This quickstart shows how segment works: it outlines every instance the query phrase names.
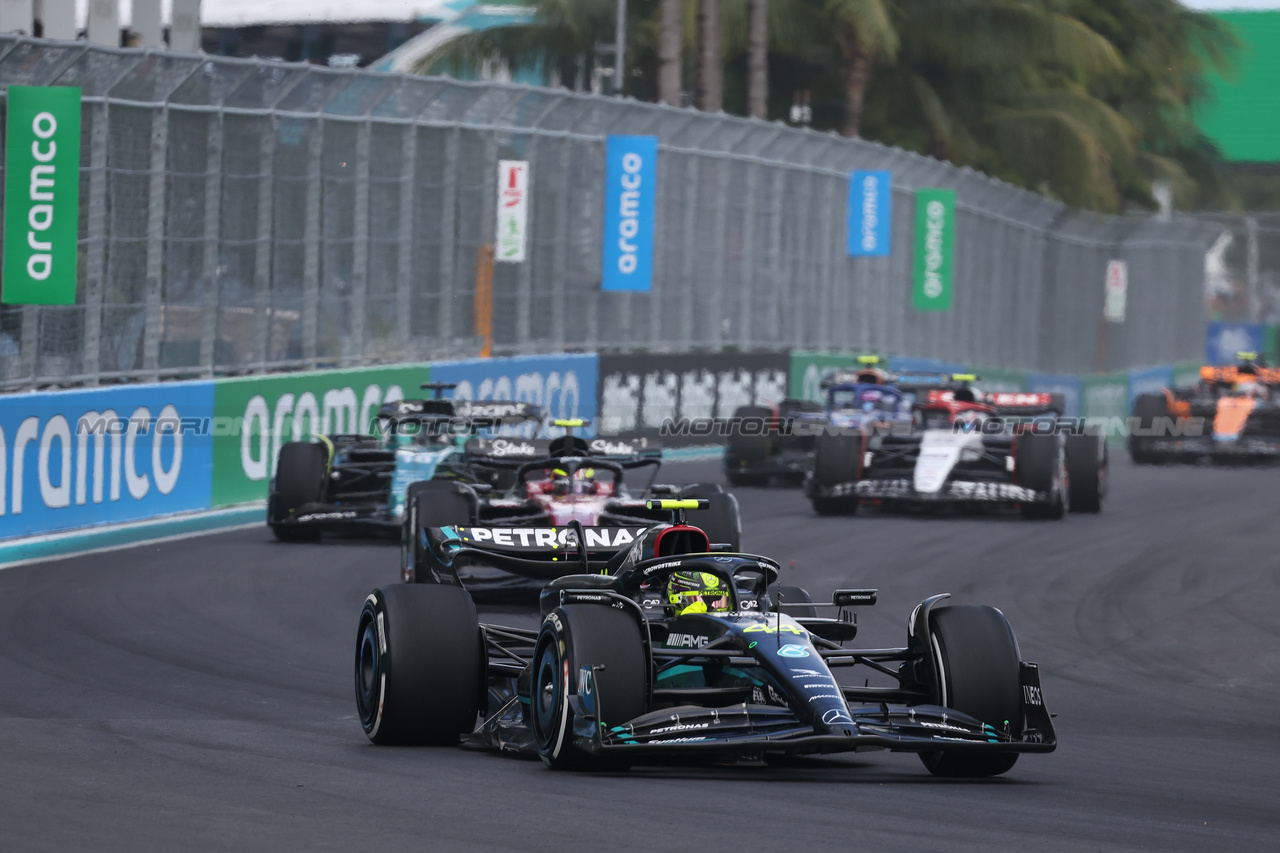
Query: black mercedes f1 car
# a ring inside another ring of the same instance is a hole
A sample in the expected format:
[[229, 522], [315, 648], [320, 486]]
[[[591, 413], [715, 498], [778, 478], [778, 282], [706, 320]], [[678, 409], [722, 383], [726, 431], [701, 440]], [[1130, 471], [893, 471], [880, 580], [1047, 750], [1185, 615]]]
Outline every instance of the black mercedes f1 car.
[[[376, 744], [457, 744], [537, 756], [554, 770], [621, 769], [638, 762], [682, 756], [728, 761], [880, 749], [917, 753], [931, 773], [945, 776], [991, 776], [1009, 771], [1023, 752], [1053, 752], [1057, 740], [1034, 663], [1023, 662], [1010, 624], [994, 607], [942, 606], [947, 594], [926, 598], [911, 614], [902, 648], [846, 648], [858, 633], [853, 608], [876, 603], [874, 590], [837, 590], [830, 605], [813, 605], [803, 590], [778, 586], [778, 563], [756, 555], [712, 551], [705, 533], [677, 519], [642, 530], [607, 558], [578, 524], [565, 531], [508, 531], [509, 546], [494, 547], [497, 531], [478, 537], [460, 529], [432, 531], [430, 583], [379, 588], [367, 596], [358, 623], [354, 678], [359, 716], [366, 735]], [[455, 567], [468, 559], [512, 568], [568, 559], [577, 573], [553, 580], [541, 592], [542, 625], [537, 630], [482, 624]], [[671, 576], [697, 576], [725, 591], [724, 608], [677, 614], [666, 597]], [[704, 507], [705, 501], [651, 501], [654, 510]], [[833, 619], [813, 615], [824, 606], [835, 609]], [[864, 674], [887, 684], [858, 684]]]

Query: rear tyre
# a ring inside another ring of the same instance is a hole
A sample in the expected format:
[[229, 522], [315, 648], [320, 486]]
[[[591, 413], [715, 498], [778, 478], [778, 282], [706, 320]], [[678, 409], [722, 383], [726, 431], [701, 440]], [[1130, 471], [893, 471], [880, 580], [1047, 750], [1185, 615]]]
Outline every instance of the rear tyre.
[[268, 523], [278, 540], [290, 542], [317, 541], [322, 532], [318, 526], [289, 524], [286, 520], [303, 505], [323, 502], [329, 460], [327, 448], [323, 444], [304, 442], [290, 442], [281, 447], [277, 462], [276, 473], [268, 499]]
[[1018, 484], [1027, 489], [1048, 494], [1048, 503], [1023, 502], [1021, 510], [1024, 518], [1031, 520], [1061, 520], [1067, 512], [1069, 498], [1065, 480], [1065, 463], [1062, 445], [1056, 435], [1047, 435], [1028, 432], [1018, 436], [1016, 461]]
[[1070, 508], [1072, 512], [1097, 513], [1101, 511], [1107, 488], [1108, 472], [1108, 450], [1104, 435], [1067, 435], [1065, 448], [1070, 498]]
[[738, 552], [741, 547], [741, 524], [737, 499], [733, 494], [724, 492], [718, 484], [697, 483], [684, 487], [681, 491], [681, 497], [688, 499], [707, 499], [710, 503], [708, 510], [692, 511], [687, 517], [690, 524], [703, 530], [707, 535], [712, 545], [729, 545], [731, 551]]
[[465, 487], [448, 480], [429, 480], [412, 483], [406, 492], [405, 510], [401, 533], [401, 566], [402, 580], [407, 583], [419, 583], [430, 582], [425, 572], [419, 572], [418, 567], [425, 565], [425, 553], [420, 534], [421, 528], [471, 524], [474, 515], [471, 496]]
[[[1022, 714], [1019, 652], [1014, 634], [1005, 617], [995, 608], [983, 606], [948, 606], [934, 609], [929, 616], [930, 637], [938, 676], [936, 704], [963, 712], [1003, 732], [1007, 730], [1016, 738], [1022, 735]], [[921, 760], [933, 775], [955, 777], [987, 777], [1005, 773], [1016, 763], [1018, 753], [954, 752], [940, 750], [920, 754]]]
[[1139, 435], [1130, 434], [1127, 443], [1132, 461], [1137, 464], [1154, 464], [1160, 460], [1153, 449], [1155, 438], [1149, 434], [1153, 430], [1157, 423], [1166, 421], [1169, 415], [1167, 398], [1162, 394], [1141, 394], [1136, 398], [1132, 415], [1138, 430], [1147, 434]]
[[460, 735], [473, 730], [484, 694], [485, 676], [484, 646], [475, 608], [469, 593], [457, 586], [432, 585], [428, 586], [390, 586], [377, 589], [366, 598], [358, 625], [355, 664], [355, 687], [358, 713], [367, 737], [375, 744], [456, 744]]
[[[815, 511], [820, 515], [851, 515], [857, 512], [859, 501], [853, 491], [862, 474], [863, 439], [860, 434], [841, 434], [837, 435], [822, 433], [815, 438], [810, 498]], [[823, 493], [838, 487], [848, 494], [832, 495]]]
[[[578, 693], [582, 705], [599, 716], [598, 723], [604, 729], [625, 723], [645, 713], [648, 702], [646, 684], [649, 664], [636, 617], [628, 612], [593, 604], [568, 604], [552, 610], [545, 618], [535, 646], [530, 691], [530, 715], [535, 745], [544, 763], [553, 770], [600, 770], [625, 769], [625, 765], [588, 754], [577, 747], [573, 740], [574, 712], [569, 702], [570, 694]], [[595, 689], [588, 693], [583, 690], [582, 668], [604, 667], [594, 671]]]
[[[767, 484], [770, 476], [758, 473], [759, 469], [765, 467], [772, 452], [772, 437], [762, 427], [760, 435], [744, 434], [740, 428], [735, 428], [729, 437], [725, 460], [726, 475], [733, 486], [762, 486]], [[742, 419], [747, 419], [764, 426], [774, 419], [773, 409], [762, 406], [745, 406], [734, 409], [733, 418], [740, 424]]]

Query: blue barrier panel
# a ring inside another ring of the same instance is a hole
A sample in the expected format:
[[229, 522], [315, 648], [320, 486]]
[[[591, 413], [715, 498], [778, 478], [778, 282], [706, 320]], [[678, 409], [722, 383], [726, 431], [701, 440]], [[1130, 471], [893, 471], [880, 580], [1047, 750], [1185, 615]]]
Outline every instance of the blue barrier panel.
[[179, 512], [210, 508], [213, 419], [213, 382], [121, 386], [114, 388], [0, 396], [0, 539], [101, 524], [144, 519]]
[[963, 373], [968, 372], [966, 366], [957, 362], [950, 362], [933, 358], [919, 358], [893, 355], [890, 361], [893, 371], [897, 373]]
[[[599, 359], [596, 354], [564, 354], [558, 355], [484, 359], [433, 363], [431, 370], [432, 381], [459, 383], [452, 396], [459, 399], [488, 400], [514, 400], [543, 406], [549, 420], [560, 418], [584, 418], [593, 421], [590, 428], [578, 431], [579, 435], [594, 435], [597, 412], [597, 390]], [[561, 430], [549, 430], [552, 435], [562, 434]]]
[[1037, 393], [1059, 393], [1063, 395], [1065, 407], [1064, 415], [1068, 417], [1076, 417], [1080, 415], [1083, 386], [1082, 378], [1078, 376], [1068, 375], [1037, 373], [1027, 373], [1026, 378], [1027, 391]]
[[1222, 365], [1235, 364], [1237, 360], [1237, 353], [1244, 351], [1263, 353], [1265, 348], [1265, 327], [1261, 324], [1218, 322], [1206, 323], [1206, 336], [1205, 351], [1206, 363], [1213, 365]]

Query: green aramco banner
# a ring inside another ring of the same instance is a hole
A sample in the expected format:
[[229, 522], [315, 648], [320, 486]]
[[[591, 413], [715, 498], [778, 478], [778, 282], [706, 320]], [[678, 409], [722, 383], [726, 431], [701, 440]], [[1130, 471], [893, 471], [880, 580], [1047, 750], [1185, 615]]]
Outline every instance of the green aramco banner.
[[916, 211], [913, 308], [923, 311], [943, 311], [952, 308], [954, 247], [955, 241], [955, 191], [948, 189], [921, 189], [916, 192]]
[[8, 87], [5, 158], [3, 258], [3, 304], [69, 305], [75, 303], [79, 199], [79, 178], [81, 127], [81, 90], [75, 87]]

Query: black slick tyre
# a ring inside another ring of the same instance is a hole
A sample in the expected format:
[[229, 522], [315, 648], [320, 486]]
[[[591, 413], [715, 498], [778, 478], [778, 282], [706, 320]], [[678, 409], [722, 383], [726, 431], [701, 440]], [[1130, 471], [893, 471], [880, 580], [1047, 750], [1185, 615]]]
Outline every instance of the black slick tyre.
[[1061, 520], [1067, 512], [1069, 499], [1062, 445], [1057, 435], [1026, 432], [1017, 437], [1016, 469], [1018, 485], [1033, 491], [1047, 494], [1049, 501], [1042, 503], [1029, 501], [1022, 503], [1021, 510], [1024, 518], [1031, 520]]
[[304, 442], [290, 442], [281, 447], [277, 462], [276, 472], [268, 500], [268, 522], [275, 536], [282, 541], [296, 542], [319, 540], [321, 531], [319, 527], [290, 524], [287, 520], [295, 511], [304, 505], [323, 501], [329, 460], [327, 448], [323, 444]]
[[728, 545], [731, 551], [736, 552], [741, 549], [741, 523], [737, 499], [733, 494], [725, 492], [718, 484], [695, 483], [681, 489], [681, 497], [687, 499], [704, 499], [709, 501], [710, 507], [705, 510], [690, 511], [686, 516], [688, 523], [701, 529], [706, 533], [712, 545]]
[[470, 525], [475, 515], [470, 492], [466, 487], [449, 480], [427, 480], [411, 484], [406, 493], [404, 516], [401, 531], [401, 568], [402, 580], [407, 583], [427, 582], [427, 578], [417, 570], [423, 565], [425, 557], [420, 534], [421, 528]]
[[[811, 479], [808, 489], [814, 510], [820, 515], [851, 515], [857, 512], [860, 500], [852, 493], [862, 474], [863, 439], [861, 434], [832, 434], [824, 433], [815, 437]], [[846, 489], [849, 493], [834, 495], [830, 493], [835, 488]]]
[[[606, 729], [633, 720], [647, 711], [647, 676], [650, 665], [635, 614], [596, 604], [568, 604], [551, 610], [544, 619], [534, 650], [530, 694], [530, 720], [536, 748], [544, 763], [553, 770], [600, 770], [623, 769], [625, 765], [583, 752], [573, 741], [574, 712], [569, 700], [571, 694], [578, 694], [582, 704], [601, 716], [597, 723]], [[584, 693], [582, 667], [594, 670], [594, 689]]]
[[1070, 510], [1074, 512], [1097, 513], [1101, 511], [1107, 488], [1108, 466], [1108, 452], [1105, 436], [1085, 434], [1081, 435], [1067, 435], [1066, 440], [1066, 462], [1070, 495]]
[[736, 409], [732, 415], [736, 425], [729, 437], [725, 460], [726, 476], [733, 486], [762, 486], [768, 484], [769, 476], [758, 472], [767, 465], [772, 449], [772, 439], [766, 426], [775, 419], [773, 410], [763, 406], [744, 406]]
[[460, 587], [441, 585], [404, 586], [396, 585], [376, 589], [366, 599], [358, 624], [355, 663], [355, 688], [358, 714], [365, 733], [374, 744], [457, 744], [460, 735], [473, 730], [481, 704], [485, 683], [485, 661], [484, 646], [475, 607], [469, 594]]
[[[930, 613], [929, 630], [938, 678], [936, 704], [962, 712], [1016, 738], [1022, 735], [1022, 710], [1019, 653], [1015, 637], [1005, 617], [995, 608], [983, 606], [951, 606], [936, 608]], [[988, 777], [1002, 774], [1012, 768], [1018, 757], [1018, 753], [951, 751], [939, 750], [920, 754], [921, 760], [933, 775], [955, 777]]]
[[1140, 394], [1135, 400], [1132, 417], [1136, 430], [1128, 437], [1127, 444], [1132, 461], [1137, 464], [1153, 464], [1161, 460], [1153, 449], [1154, 438], [1151, 434], [1159, 424], [1168, 423], [1169, 414], [1167, 398], [1162, 394]]

